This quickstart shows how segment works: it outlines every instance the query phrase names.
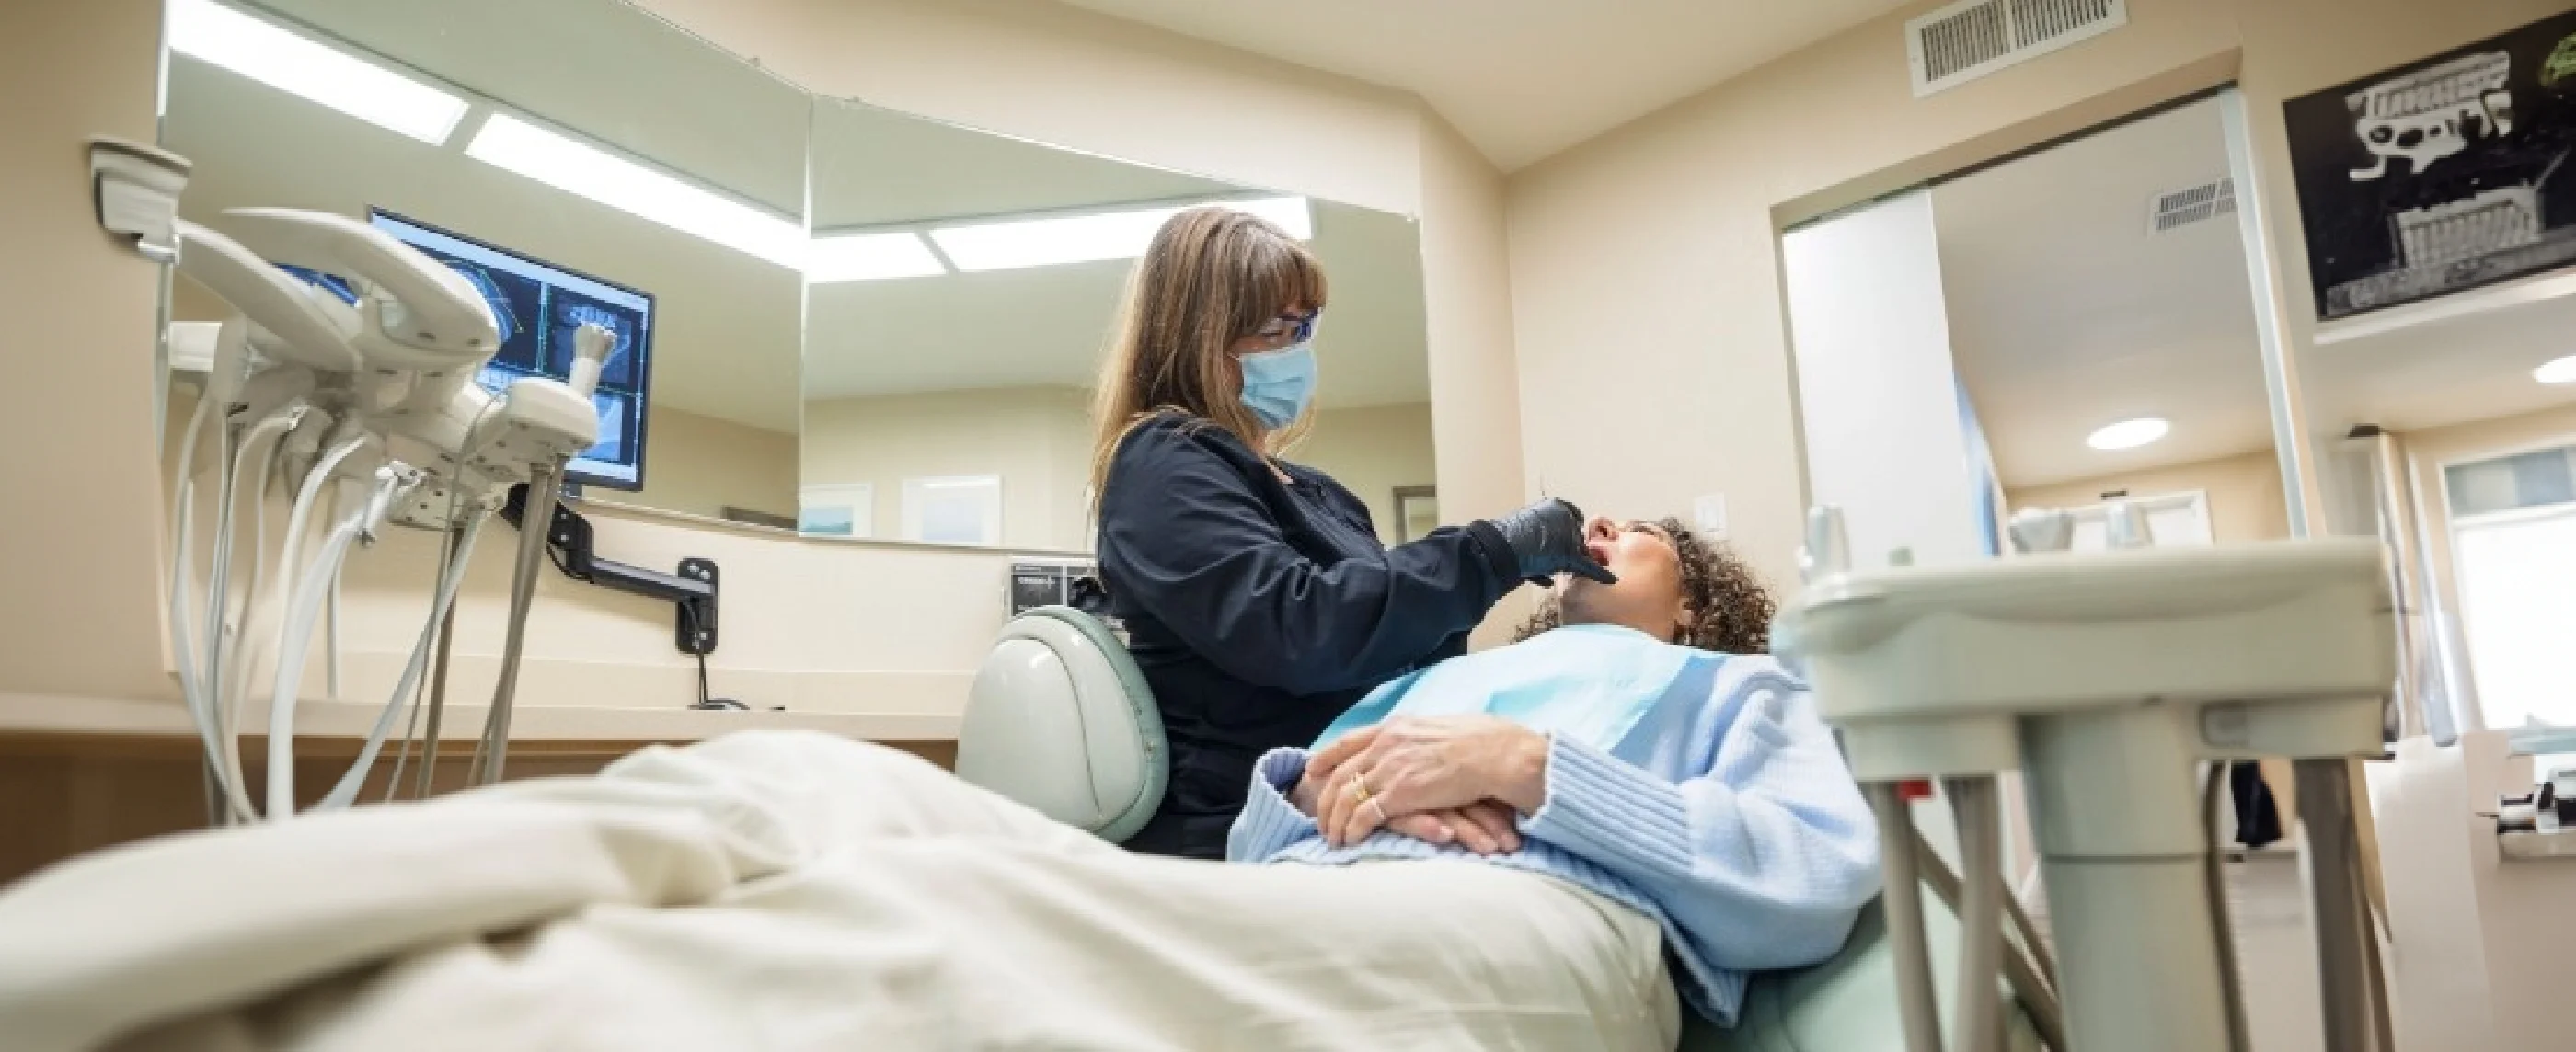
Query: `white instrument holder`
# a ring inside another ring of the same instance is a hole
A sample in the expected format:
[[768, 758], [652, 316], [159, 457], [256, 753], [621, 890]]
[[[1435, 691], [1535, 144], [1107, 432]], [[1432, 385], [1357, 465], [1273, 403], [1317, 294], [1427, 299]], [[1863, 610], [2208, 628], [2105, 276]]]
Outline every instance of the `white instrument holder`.
[[[1811, 517], [1804, 592], [1782, 612], [1773, 641], [1810, 684], [1822, 715], [1840, 731], [1855, 775], [1866, 785], [2024, 770], [2059, 946], [2069, 1043], [2088, 1052], [2243, 1048], [2242, 1016], [2207, 866], [2212, 843], [2193, 769], [2200, 762], [2283, 755], [2300, 761], [2321, 929], [2353, 929], [2358, 875], [2349, 858], [2351, 813], [2329, 811], [2347, 758], [2380, 752], [2382, 708], [2395, 675], [2394, 616], [2380, 544], [2365, 537], [2145, 551], [2143, 523], [2114, 515], [2111, 552], [2068, 553], [2066, 522], [2037, 519], [2012, 524], [2024, 555], [1969, 565], [1917, 568], [1899, 553], [1885, 570], [1854, 569], [1838, 510], [1822, 507]], [[2374, 997], [2359, 971], [2357, 942], [2320, 938], [2330, 1047], [2351, 1047]], [[2311, 767], [2328, 814], [2309, 806]]]
[[101, 135], [90, 140], [89, 158], [96, 220], [105, 230], [126, 240], [137, 253], [166, 266], [178, 261], [179, 248], [175, 229], [178, 200], [192, 173], [192, 163], [185, 158], [154, 146]]

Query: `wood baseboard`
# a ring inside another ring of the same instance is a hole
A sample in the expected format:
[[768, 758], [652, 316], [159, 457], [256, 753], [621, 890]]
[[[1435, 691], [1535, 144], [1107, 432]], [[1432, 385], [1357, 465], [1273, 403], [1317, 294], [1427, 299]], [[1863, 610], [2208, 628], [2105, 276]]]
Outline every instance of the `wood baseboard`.
[[[199, 742], [183, 735], [57, 731], [0, 730], [0, 886], [66, 858], [112, 845], [206, 827], [209, 819]], [[685, 740], [514, 739], [504, 768], [508, 780], [590, 774], [623, 755], [652, 744], [685, 744]], [[311, 806], [334, 785], [360, 750], [364, 739], [350, 736], [299, 736], [295, 742], [297, 806]], [[383, 800], [398, 760], [404, 769], [401, 798], [410, 799], [421, 757], [388, 749], [373, 765], [358, 798], [367, 804]], [[471, 759], [472, 742], [442, 741], [430, 792], [439, 795], [463, 788]], [[895, 740], [882, 743], [953, 769], [956, 750], [953, 740]], [[244, 773], [249, 786], [266, 784], [266, 736], [243, 738]]]

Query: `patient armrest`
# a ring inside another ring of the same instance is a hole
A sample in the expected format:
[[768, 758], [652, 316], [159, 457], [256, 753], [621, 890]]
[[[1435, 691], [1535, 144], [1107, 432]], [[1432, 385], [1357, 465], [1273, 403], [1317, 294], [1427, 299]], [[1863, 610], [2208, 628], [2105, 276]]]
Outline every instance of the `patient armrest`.
[[[1895, 970], [1880, 902], [1872, 902], [1861, 914], [1843, 948], [1824, 963], [1806, 968], [1755, 974], [1748, 988], [1738, 1027], [1727, 1031], [1693, 1015], [1687, 1019], [1678, 1052], [1907, 1052], [1898, 1013]], [[1959, 932], [1955, 915], [1927, 888], [1922, 893], [1936, 986], [1946, 1022], [1954, 996]], [[2036, 1052], [2043, 1046], [2001, 982], [1995, 995], [2004, 999], [2008, 1024], [2007, 1047], [2016, 1052]]]

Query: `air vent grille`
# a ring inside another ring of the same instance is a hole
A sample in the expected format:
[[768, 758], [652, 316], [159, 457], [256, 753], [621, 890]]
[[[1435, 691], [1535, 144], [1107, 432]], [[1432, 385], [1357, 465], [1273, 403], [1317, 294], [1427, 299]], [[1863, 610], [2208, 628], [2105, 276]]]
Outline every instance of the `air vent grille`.
[[2232, 178], [2222, 178], [2214, 181], [2156, 195], [2150, 202], [2150, 233], [2160, 234], [2223, 216], [2234, 214], [2238, 208]]
[[1917, 97], [1928, 95], [2090, 38], [2126, 24], [2125, 0], [1965, 0], [1917, 18], [1907, 24], [1909, 54]]

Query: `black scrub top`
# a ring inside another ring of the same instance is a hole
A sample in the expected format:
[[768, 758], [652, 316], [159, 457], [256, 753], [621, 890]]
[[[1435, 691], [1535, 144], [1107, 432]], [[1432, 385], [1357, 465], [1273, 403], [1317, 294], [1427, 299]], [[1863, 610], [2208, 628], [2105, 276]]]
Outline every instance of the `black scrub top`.
[[1292, 481], [1283, 484], [1269, 461], [1218, 426], [1169, 412], [1132, 430], [1114, 456], [1100, 501], [1097, 555], [1113, 613], [1125, 622], [1133, 655], [1158, 702], [1170, 747], [1171, 775], [1162, 806], [1126, 847], [1152, 853], [1221, 858], [1228, 828], [1244, 803], [1254, 761], [1273, 746], [1307, 746], [1339, 714], [1378, 683], [1465, 651], [1466, 634], [1517, 581], [1512, 553], [1498, 531], [1481, 521], [1389, 549], [1381, 545], [1364, 503], [1320, 470], [1279, 464]]

